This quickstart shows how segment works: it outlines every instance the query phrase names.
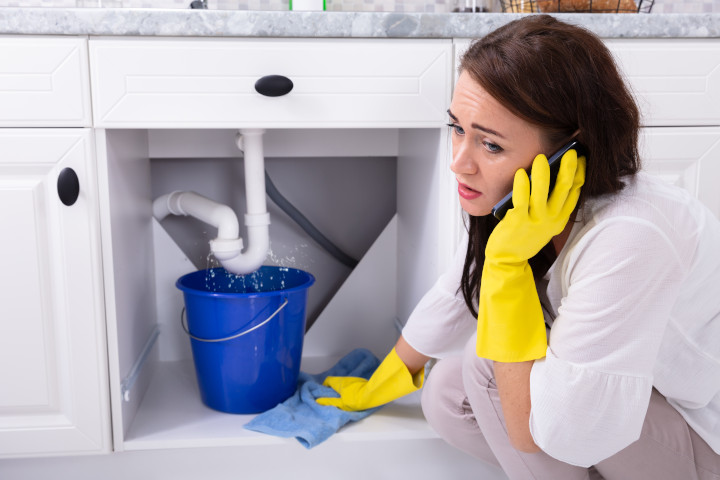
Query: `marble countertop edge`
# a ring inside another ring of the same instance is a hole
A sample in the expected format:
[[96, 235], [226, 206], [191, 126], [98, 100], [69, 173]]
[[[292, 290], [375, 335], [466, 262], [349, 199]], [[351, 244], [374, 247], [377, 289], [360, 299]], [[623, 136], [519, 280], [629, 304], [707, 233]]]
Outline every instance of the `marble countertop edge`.
[[[494, 13], [411, 13], [385, 12], [313, 12], [167, 9], [101, 8], [28, 8], [2, 7], [0, 11], [0, 35], [48, 35], [233, 37], [408, 38], [468, 38], [479, 37], [524, 14]], [[566, 13], [553, 15], [563, 20], [583, 26], [604, 38], [720, 38], [720, 14], [606, 14]]]

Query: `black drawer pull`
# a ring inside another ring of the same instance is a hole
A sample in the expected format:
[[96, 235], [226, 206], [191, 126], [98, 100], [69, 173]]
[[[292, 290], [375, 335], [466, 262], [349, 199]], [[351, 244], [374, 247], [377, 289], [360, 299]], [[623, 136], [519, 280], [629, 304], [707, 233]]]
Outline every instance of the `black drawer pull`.
[[60, 173], [58, 177], [57, 188], [59, 197], [63, 204], [70, 206], [74, 204], [79, 196], [80, 188], [78, 176], [72, 168], [65, 168]]
[[255, 82], [255, 90], [262, 95], [270, 97], [279, 97], [288, 94], [293, 88], [293, 82], [287, 77], [279, 75], [268, 75], [262, 77]]

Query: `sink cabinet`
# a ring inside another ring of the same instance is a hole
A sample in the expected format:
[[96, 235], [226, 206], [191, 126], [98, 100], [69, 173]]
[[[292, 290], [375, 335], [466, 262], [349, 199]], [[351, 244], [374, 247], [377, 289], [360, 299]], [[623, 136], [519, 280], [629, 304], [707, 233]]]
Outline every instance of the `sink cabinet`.
[[[261, 447], [278, 452], [297, 442], [263, 435], [241, 428], [252, 416], [219, 414], [201, 405], [186, 339], [180, 328], [182, 298], [173, 285], [178, 276], [194, 269], [183, 252], [152, 217], [152, 162], [166, 158], [181, 170], [184, 158], [239, 157], [234, 141], [238, 128], [265, 127], [265, 159], [287, 157], [297, 163], [308, 157], [357, 159], [387, 158], [396, 163], [396, 212], [315, 321], [306, 338], [302, 370], [319, 373], [353, 348], [366, 347], [382, 358], [397, 338], [396, 322], [404, 319], [451, 258], [462, 227], [449, 169], [448, 138], [444, 125], [451, 88], [452, 42], [448, 40], [229, 40], [178, 39], [170, 40], [97, 38], [89, 41], [100, 195], [104, 275], [107, 307], [109, 367], [114, 450], [132, 454], [149, 450], [207, 447], [238, 447], [238, 455], [252, 464], [251, 452]], [[318, 474], [335, 476], [339, 463], [324, 452], [350, 441], [355, 454], [363, 455], [383, 443], [408, 442], [416, 451], [433, 450], [406, 468], [418, 473], [455, 455], [426, 424], [416, 396], [387, 407], [362, 422], [347, 427], [312, 453], [325, 461]], [[283, 97], [264, 97], [254, 90], [255, 80], [270, 74], [284, 75], [294, 83], [293, 91]], [[243, 190], [238, 178], [226, 178], [209, 195], [230, 186]], [[452, 462], [457, 473], [478, 462], [469, 459]], [[372, 183], [363, 195], [373, 196]], [[366, 478], [367, 472], [358, 470], [357, 478]], [[385, 465], [400, 465], [400, 458]]]

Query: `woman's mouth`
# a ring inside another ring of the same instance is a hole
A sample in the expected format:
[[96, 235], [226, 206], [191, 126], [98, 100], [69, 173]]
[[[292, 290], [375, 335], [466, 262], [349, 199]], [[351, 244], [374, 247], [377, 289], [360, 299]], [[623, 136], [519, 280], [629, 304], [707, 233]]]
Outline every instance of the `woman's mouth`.
[[467, 200], [473, 200], [481, 196], [482, 194], [481, 192], [477, 191], [462, 183], [458, 182], [458, 192], [461, 197]]

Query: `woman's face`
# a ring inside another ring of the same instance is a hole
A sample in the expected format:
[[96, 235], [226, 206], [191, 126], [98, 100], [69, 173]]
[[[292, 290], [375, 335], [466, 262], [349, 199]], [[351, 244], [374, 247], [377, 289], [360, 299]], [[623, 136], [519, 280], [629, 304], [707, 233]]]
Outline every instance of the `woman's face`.
[[456, 175], [461, 206], [469, 215], [482, 216], [490, 214], [493, 206], [511, 191], [515, 172], [520, 168], [529, 169], [535, 156], [540, 153], [545, 153], [540, 129], [513, 114], [492, 97], [476, 82], [464, 71], [458, 79], [449, 111], [452, 134], [453, 160], [450, 168]]

